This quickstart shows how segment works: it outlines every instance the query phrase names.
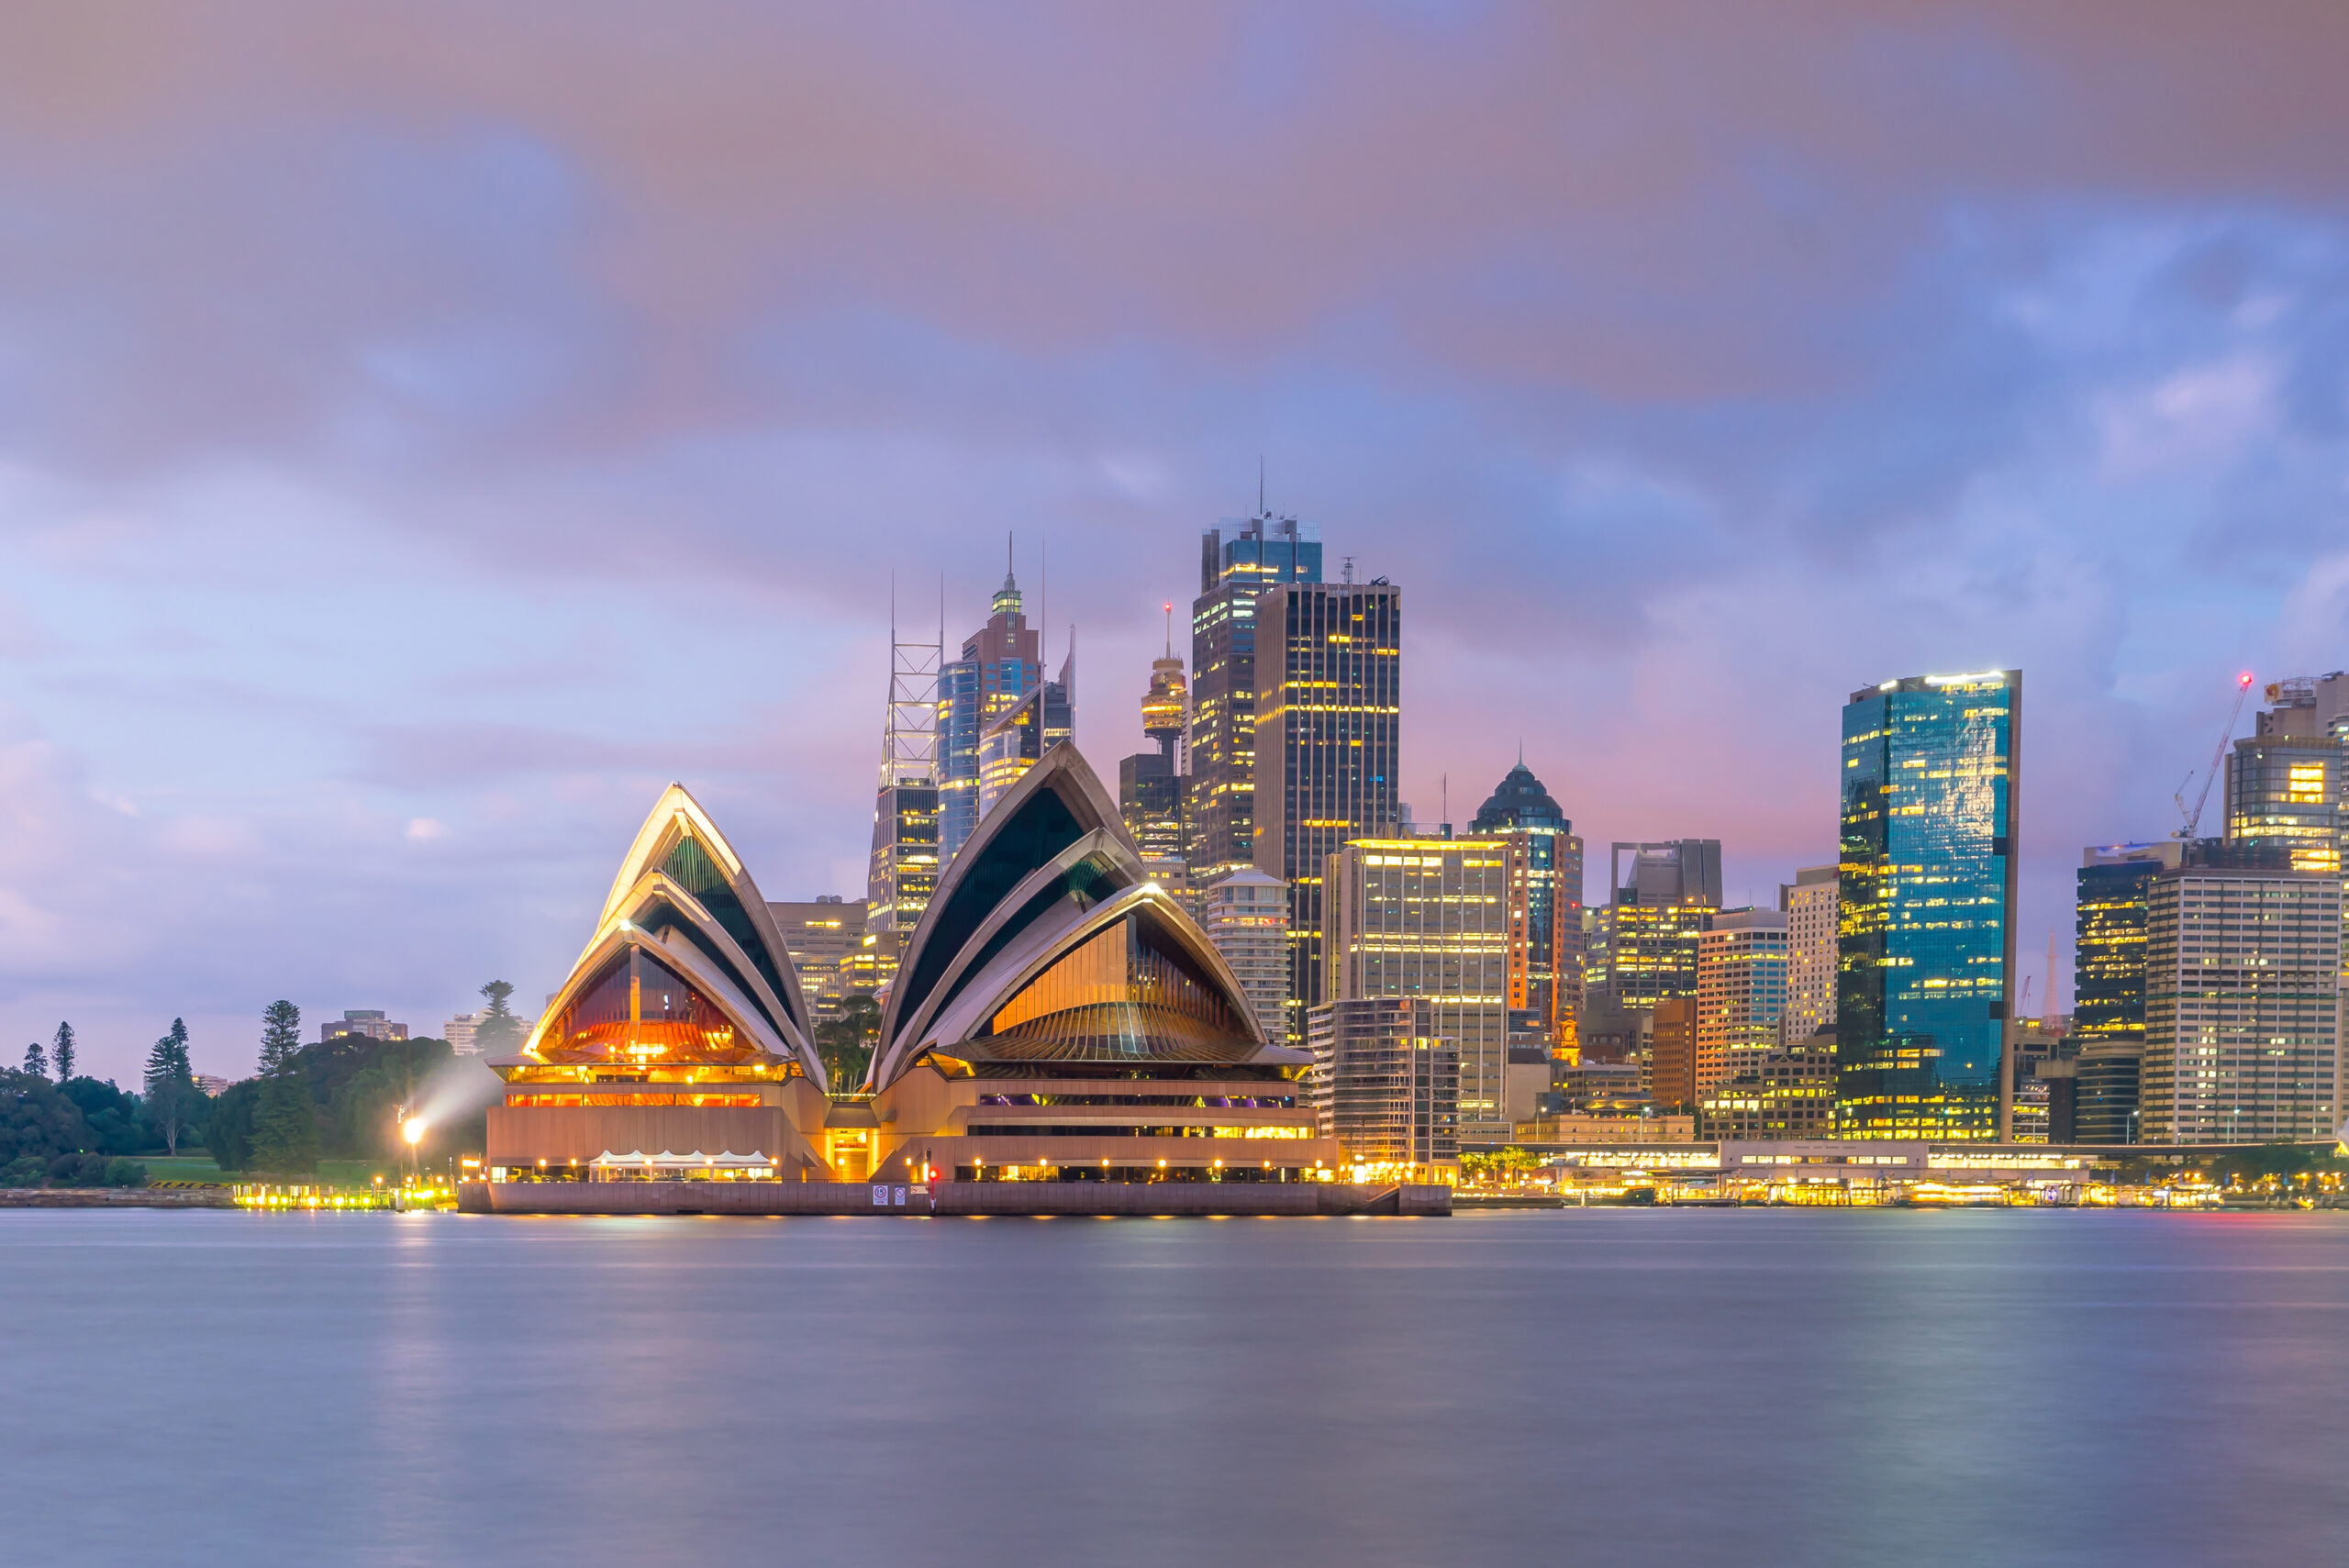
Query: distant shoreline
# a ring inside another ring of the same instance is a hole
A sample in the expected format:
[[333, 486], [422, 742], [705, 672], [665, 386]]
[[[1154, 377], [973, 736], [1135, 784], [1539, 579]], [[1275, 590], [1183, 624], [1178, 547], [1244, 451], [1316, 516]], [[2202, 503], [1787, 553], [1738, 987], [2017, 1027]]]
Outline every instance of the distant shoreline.
[[0, 1188], [0, 1208], [83, 1208], [126, 1207], [228, 1209], [236, 1207], [230, 1190], [225, 1186], [217, 1188]]

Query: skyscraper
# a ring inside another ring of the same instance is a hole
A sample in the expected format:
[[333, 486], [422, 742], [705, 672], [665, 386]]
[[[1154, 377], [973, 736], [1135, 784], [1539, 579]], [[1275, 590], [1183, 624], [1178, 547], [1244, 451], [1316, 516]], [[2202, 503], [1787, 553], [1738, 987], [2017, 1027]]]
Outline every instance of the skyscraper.
[[1153, 663], [1152, 681], [1141, 703], [1144, 734], [1157, 748], [1125, 758], [1119, 768], [1119, 800], [1121, 816], [1154, 877], [1187, 900], [1192, 889], [1187, 873], [1188, 831], [1186, 795], [1186, 777], [1182, 767], [1181, 745], [1187, 720], [1187, 695], [1182, 659], [1173, 655], [1170, 651]]
[[2009, 671], [1894, 680], [1854, 693], [1843, 711], [1838, 1030], [1838, 1125], [1845, 1136], [1914, 1139], [1998, 1138], [2007, 1135], [2009, 1099], [2005, 1041], [2012, 998], [2021, 673]]
[[2277, 683], [2266, 689], [2277, 706], [2258, 715], [2258, 733], [2234, 741], [2226, 760], [2226, 837], [2234, 840], [2275, 839], [2289, 844], [2292, 865], [2300, 870], [2338, 873], [2343, 868], [2343, 808], [2341, 729], [2349, 719], [2336, 718], [2327, 725], [2315, 700], [2317, 691], [2345, 680], [2339, 673], [2323, 679]]
[[1195, 884], [1203, 885], [1240, 866], [1256, 863], [1253, 806], [1257, 684], [1254, 662], [1257, 597], [1265, 588], [1280, 583], [1319, 583], [1322, 559], [1318, 526], [1261, 510], [1249, 519], [1229, 519], [1202, 537], [1201, 591], [1193, 607], [1192, 709], [1190, 753], [1190, 869]]
[[1508, 1001], [1513, 885], [1521, 871], [1511, 836], [1453, 840], [1368, 838], [1349, 842], [1325, 859], [1329, 911], [1328, 974], [1317, 989], [1325, 1002], [1410, 998], [1431, 1004], [1429, 1030], [1458, 1048], [1460, 1138], [1466, 1141], [1508, 1141], [1515, 1120], [1534, 1109], [1508, 1103], [1509, 1011]]
[[2288, 845], [2291, 865], [2306, 870], [2334, 873], [2349, 867], [2349, 766], [2344, 766], [2343, 746], [2349, 746], [2349, 673], [2334, 672], [2321, 676], [2288, 678], [2266, 684], [2264, 695], [2268, 706], [2257, 713], [2254, 735], [2234, 740], [2225, 760], [2225, 836], [2231, 840], [2272, 840]]
[[977, 816], [983, 817], [1048, 750], [1072, 738], [1074, 722], [1074, 651], [1063, 664], [1060, 677], [1032, 688], [987, 722], [983, 729], [978, 759]]
[[1572, 823], [1520, 758], [1475, 815], [1470, 832], [1479, 839], [1507, 835], [1516, 840], [1523, 877], [1513, 891], [1509, 1006], [1537, 1014], [1551, 1048], [1573, 1048], [1579, 1006], [1582, 951], [1583, 840], [1572, 832]]
[[1249, 865], [1235, 871], [1198, 892], [1199, 923], [1241, 982], [1242, 990], [1268, 1037], [1277, 1041], [1284, 1038], [1290, 973], [1287, 936], [1288, 903], [1286, 885]]
[[1351, 840], [1392, 836], [1397, 826], [1400, 640], [1399, 590], [1380, 579], [1368, 584], [1279, 584], [1263, 592], [1256, 605], [1254, 853], [1257, 867], [1290, 884], [1291, 1040], [1302, 1040], [1302, 1011], [1325, 998], [1323, 877], [1326, 860]]
[[1796, 884], [1780, 885], [1780, 908], [1787, 915], [1788, 951], [1787, 997], [1780, 1038], [1788, 1045], [1806, 1040], [1834, 1027], [1838, 954], [1837, 866], [1799, 868]]
[[974, 828], [981, 812], [980, 755], [988, 726], [1044, 681], [1040, 634], [1025, 621], [1022, 596], [1008, 557], [1006, 578], [991, 601], [990, 617], [983, 628], [963, 641], [959, 659], [943, 663], [938, 679], [940, 864], [948, 863]]
[[2077, 1049], [2072, 1088], [2071, 1137], [2079, 1142], [2126, 1143], [2134, 1140], [2144, 1032], [2144, 1007], [2146, 915], [2153, 878], [2164, 869], [2178, 864], [2183, 844], [2175, 840], [2086, 849], [2076, 877], [2073, 1037]]
[[2251, 871], [2292, 869], [2292, 842], [2283, 838], [2162, 841], [2086, 848], [2076, 877], [2075, 996], [2071, 1038], [2076, 1050], [2072, 1107], [2073, 1136], [2082, 1143], [2125, 1143], [2138, 1140], [2142, 1065], [2145, 1050], [2149, 913], [2154, 879], [2165, 871], [2189, 866], [2207, 869]]
[[1696, 995], [1699, 936], [1720, 904], [1722, 894], [1720, 840], [1692, 839], [1644, 843], [1616, 842], [1610, 847], [1609, 903], [1588, 912], [1584, 985], [1586, 1007], [1626, 1015], [1650, 1009], [1659, 999]]
[[1744, 908], [1716, 913], [1699, 938], [1697, 1042], [1697, 1093], [1700, 1097], [1731, 1077], [1755, 1070], [1780, 1046], [1782, 1016], [1787, 1006], [1788, 963], [1788, 924], [1787, 915], [1776, 909]]
[[2341, 879], [2331, 871], [2234, 869], [2188, 864], [2157, 872], [2150, 885], [2147, 912], [2144, 1046], [2140, 1089], [2140, 1140], [2148, 1143], [2250, 1142], [2331, 1139], [2340, 1123], [2340, 984], [2343, 947]]

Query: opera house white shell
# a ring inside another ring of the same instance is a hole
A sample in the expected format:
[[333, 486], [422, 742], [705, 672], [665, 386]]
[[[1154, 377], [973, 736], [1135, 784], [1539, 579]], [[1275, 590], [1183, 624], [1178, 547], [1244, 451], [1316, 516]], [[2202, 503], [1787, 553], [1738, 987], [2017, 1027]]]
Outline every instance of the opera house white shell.
[[1230, 967], [1181, 905], [1151, 880], [1110, 797], [1071, 744], [1051, 748], [985, 817], [948, 869], [899, 962], [864, 1084], [827, 1084], [807, 1003], [781, 937], [742, 862], [682, 785], [668, 788], [626, 856], [594, 935], [520, 1054], [491, 1063], [507, 1079], [506, 1103], [491, 1111], [488, 1162], [496, 1180], [596, 1180], [673, 1171], [641, 1151], [707, 1151], [711, 1178], [793, 1181], [1289, 1181], [1326, 1179], [1339, 1151], [1319, 1134], [1299, 1082], [1308, 1058], [1267, 1041]]

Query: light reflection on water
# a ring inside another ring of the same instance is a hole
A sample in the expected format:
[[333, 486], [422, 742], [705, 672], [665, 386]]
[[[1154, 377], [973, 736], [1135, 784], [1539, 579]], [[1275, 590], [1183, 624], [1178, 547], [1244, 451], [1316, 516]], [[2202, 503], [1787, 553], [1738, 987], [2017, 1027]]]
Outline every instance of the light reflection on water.
[[2332, 1560], [2349, 1502], [2349, 1216], [1567, 1211], [1434, 1220], [1032, 1221], [608, 1219], [0, 1211], [0, 1561], [91, 1563], [1201, 1562], [2188, 1562]]

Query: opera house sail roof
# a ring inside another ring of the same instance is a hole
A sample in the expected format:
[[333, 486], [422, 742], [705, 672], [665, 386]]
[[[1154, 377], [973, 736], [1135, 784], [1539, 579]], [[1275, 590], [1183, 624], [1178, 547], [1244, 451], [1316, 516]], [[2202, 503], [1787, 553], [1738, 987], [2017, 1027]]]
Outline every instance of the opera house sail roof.
[[1052, 746], [988, 814], [956, 856], [907, 949], [885, 1015], [867, 1088], [884, 1091], [924, 1058], [962, 1070], [1050, 1062], [1058, 1070], [1093, 1065], [1177, 1069], [1186, 1064], [1292, 1071], [1308, 1059], [1268, 1042], [1231, 969], [1188, 914], [1149, 874], [1113, 801], [1072, 744]]
[[592, 938], [517, 1058], [497, 1064], [511, 1076], [536, 1068], [573, 1070], [567, 1075], [584, 1079], [805, 1076], [823, 1088], [824, 1070], [812, 1044], [808, 1009], [779, 930], [749, 872], [699, 805], [682, 785], [673, 784], [662, 795], [621, 864]]
[[923, 1180], [1295, 1182], [1326, 1177], [1338, 1145], [1320, 1137], [1297, 1082], [1311, 1059], [1269, 1043], [1231, 969], [1181, 906], [1150, 878], [1111, 799], [1072, 745], [1052, 746], [982, 819], [955, 859], [903, 952], [864, 1085], [829, 1084], [796, 970], [766, 904], [737, 854], [682, 785], [665, 791], [625, 857], [590, 940], [519, 1054], [493, 1061], [508, 1091], [488, 1112], [486, 1165], [491, 1183], [662, 1181], [880, 1184], [871, 1190], [898, 1194]]

